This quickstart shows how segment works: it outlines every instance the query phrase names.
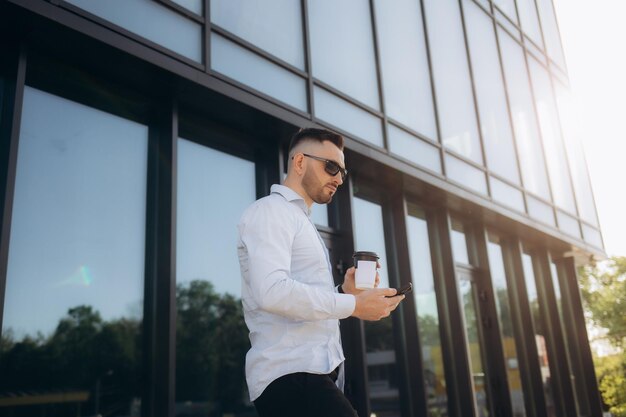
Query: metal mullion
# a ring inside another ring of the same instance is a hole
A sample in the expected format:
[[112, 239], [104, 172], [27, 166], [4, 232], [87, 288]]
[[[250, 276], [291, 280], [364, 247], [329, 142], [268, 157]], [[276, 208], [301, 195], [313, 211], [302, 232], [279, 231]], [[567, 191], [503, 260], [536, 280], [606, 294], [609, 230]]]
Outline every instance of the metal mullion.
[[154, 0], [157, 2], [180, 15], [191, 20], [195, 21], [196, 23], [203, 24], [205, 19], [201, 16], [170, 0]]
[[491, 190], [491, 185], [488, 177], [489, 171], [488, 163], [481, 126], [481, 123], [477, 91], [472, 64], [471, 54], [467, 32], [463, 2], [463, 0], [458, 0], [461, 19], [461, 25], [464, 36], [464, 40], [466, 52], [466, 56], [472, 91], [479, 142], [481, 147], [481, 153], [483, 164], [483, 170], [486, 174], [485, 177], [487, 189], [487, 194], [491, 199], [492, 195]]
[[[352, 403], [359, 416], [370, 416], [368, 374], [366, 362], [365, 334], [362, 321], [354, 317], [349, 317], [341, 322], [340, 326], [346, 359], [345, 363], [346, 375], [346, 394]], [[353, 217], [353, 202], [355, 189], [353, 176], [349, 176], [343, 187], [339, 187], [335, 200], [339, 201], [338, 214], [338, 219], [343, 238], [340, 247], [340, 260], [351, 259], [355, 248]]]
[[[571, 330], [575, 332], [573, 343], [570, 344], [571, 348], [576, 350], [577, 358], [580, 363], [580, 376], [582, 377], [587, 401], [589, 415], [592, 417], [602, 417], [602, 401], [599, 394], [598, 381], [596, 377], [592, 354], [586, 328], [583, 324], [582, 326], [571, 326]], [[562, 288], [568, 308], [569, 320], [573, 323], [585, 324], [584, 311], [577, 276], [577, 270], [573, 257], [564, 258], [558, 262], [562, 276], [560, 280]]]
[[208, 74], [211, 69], [211, 26], [210, 0], [203, 0], [204, 13], [203, 36], [204, 46], [203, 50], [204, 58], [204, 72]]
[[548, 252], [544, 249], [539, 249], [533, 253], [533, 265], [540, 307], [543, 312], [542, 316], [546, 333], [546, 345], [550, 359], [549, 364], [554, 383], [554, 398], [559, 415], [570, 416], [577, 416], [575, 397], [570, 381], [570, 374], [566, 351], [553, 284], [552, 283]]
[[[411, 356], [407, 353], [405, 358], [408, 372], [409, 400], [412, 411], [409, 415], [427, 416], [428, 412], [428, 396], [426, 391], [425, 376], [421, 341], [419, 335], [418, 311], [414, 296], [409, 296], [401, 303], [405, 336], [405, 352], [411, 352]], [[412, 267], [410, 262], [409, 239], [407, 223], [408, 210], [406, 196], [402, 195], [393, 199], [391, 205], [396, 240], [395, 244], [397, 252], [398, 271], [400, 278], [400, 285], [404, 286], [413, 281]]]
[[[408, 265], [409, 255], [407, 248], [406, 220], [405, 216], [404, 201], [402, 193], [402, 183], [399, 179], [391, 185], [391, 189], [380, 193], [383, 197], [382, 203], [385, 245], [385, 249], [393, 255], [387, 258], [390, 285], [400, 287], [407, 284], [411, 281]], [[401, 415], [406, 416], [413, 416], [415, 406], [413, 401], [415, 390], [411, 389], [415, 374], [409, 374], [408, 369], [407, 339], [418, 334], [407, 335], [406, 317], [404, 305], [391, 315], [396, 357], [395, 365], [398, 372], [399, 382], [399, 395]], [[408, 314], [414, 321], [416, 314]], [[392, 280], [393, 276], [397, 278]]]
[[529, 417], [547, 417], [547, 409], [539, 358], [535, 338], [535, 332], [532, 314], [526, 288], [522, 257], [523, 252], [522, 244], [517, 237], [503, 239], [502, 243], [503, 255], [506, 276], [509, 289], [509, 298], [511, 302], [511, 313], [516, 339], [517, 352], [520, 364], [519, 368], [523, 388], [525, 409]]
[[301, 77], [306, 78], [308, 73], [260, 48], [233, 33], [219, 26], [212, 24], [211, 27], [211, 31], [218, 34], [261, 57], [292, 73]]
[[452, 252], [452, 245], [450, 235], [450, 219], [448, 211], [444, 208], [427, 211], [427, 219], [433, 267], [438, 313], [443, 327], [441, 335], [442, 350], [450, 415], [461, 417], [476, 417], [477, 413], [473, 393], [472, 377], [469, 362], [469, 352], [465, 334], [464, 321], [456, 275], [456, 268]]
[[148, 201], [152, 205], [149, 209], [148, 240], [147, 269], [148, 294], [149, 298], [146, 302], [147, 315], [150, 321], [149, 330], [152, 334], [148, 337], [152, 378], [149, 382], [151, 389], [151, 409], [145, 415], [151, 417], [174, 417], [175, 394], [176, 338], [176, 184], [178, 125], [178, 116], [177, 105], [173, 100], [157, 112], [150, 130], [150, 163]]
[[389, 151], [388, 134], [387, 117], [385, 109], [385, 103], [384, 86], [382, 69], [382, 65], [380, 57], [380, 46], [379, 46], [375, 7], [374, 4], [374, 0], [369, 1], [372, 30], [374, 53], [378, 85], [380, 112], [382, 113], [383, 125], [383, 148]]
[[440, 143], [441, 145], [439, 152], [441, 167], [443, 176], [447, 178], [446, 171], [444, 149], [441, 136], [441, 129], [439, 117], [439, 112], [437, 104], [436, 89], [434, 81], [432, 59], [430, 51], [430, 45], [427, 27], [427, 20], [425, 12], [424, 0], [420, 0], [420, 5], [422, 21], [422, 25], [424, 36], [427, 60], [428, 64], [430, 85], [431, 87], [431, 95], [433, 103], [433, 109], [437, 136], [436, 141]]
[[7, 51], [0, 47], [4, 60], [4, 64], [9, 68], [0, 68], [0, 75], [2, 79], [0, 85], [0, 168], [0, 218], [0, 335], [2, 331], [5, 295], [8, 267], [8, 260], [16, 175], [20, 130], [24, 95], [27, 60], [27, 47], [25, 43], [21, 43], [17, 48]]
[[488, 253], [488, 242], [484, 225], [480, 222], [472, 225], [468, 234], [471, 238], [479, 270], [474, 275], [478, 293], [478, 317], [480, 321], [479, 327], [483, 343], [482, 351], [483, 357], [483, 365], [488, 376], [486, 381], [489, 401], [492, 405], [492, 410], [496, 416], [512, 416], [513, 412], [506, 368], [504, 351], [500, 332], [501, 328], [495, 302], [496, 295], [493, 289]]
[[325, 82], [315, 78], [313, 78], [314, 84], [319, 86], [330, 92], [334, 95], [353, 105], [358, 108], [382, 119], [384, 116], [382, 112], [371, 107], [359, 101], [352, 97], [347, 95], [341, 91]]
[[312, 75], [313, 67], [310, 34], [311, 30], [309, 21], [308, 4], [308, 0], [301, 0], [304, 42], [303, 46], [305, 55], [305, 68], [307, 75], [307, 86], [308, 102], [310, 119], [312, 120], [315, 115], [315, 101], [314, 94], [313, 73]]
[[488, 173], [488, 171], [486, 167], [470, 159], [465, 156], [460, 154], [453, 150], [449, 149], [445, 149], [445, 153], [455, 157], [455, 158], [472, 166], [484, 172], [484, 173]]

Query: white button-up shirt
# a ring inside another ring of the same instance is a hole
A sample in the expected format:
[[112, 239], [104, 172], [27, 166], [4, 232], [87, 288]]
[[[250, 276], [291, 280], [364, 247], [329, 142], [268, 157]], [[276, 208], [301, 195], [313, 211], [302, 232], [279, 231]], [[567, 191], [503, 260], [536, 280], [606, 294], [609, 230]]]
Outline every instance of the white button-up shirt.
[[256, 400], [271, 382], [284, 375], [299, 372], [318, 374], [329, 374], [345, 360], [340, 338], [339, 319], [349, 317], [355, 309], [355, 299], [352, 295], [336, 293], [327, 250], [309, 215], [309, 209], [302, 197], [288, 187], [280, 185], [272, 185], [270, 195], [256, 201], [244, 213], [238, 226], [239, 235], [238, 252], [242, 277], [242, 300], [245, 320], [250, 333], [251, 348], [246, 355], [246, 377], [251, 401]]

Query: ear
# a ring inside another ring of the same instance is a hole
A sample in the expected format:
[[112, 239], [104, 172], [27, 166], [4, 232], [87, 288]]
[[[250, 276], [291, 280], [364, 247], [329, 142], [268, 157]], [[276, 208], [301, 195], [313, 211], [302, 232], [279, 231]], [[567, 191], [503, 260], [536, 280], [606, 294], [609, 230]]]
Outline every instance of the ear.
[[295, 173], [300, 176], [304, 174], [305, 166], [305, 158], [303, 154], [301, 153], [297, 153], [293, 158], [292, 162], [292, 166]]

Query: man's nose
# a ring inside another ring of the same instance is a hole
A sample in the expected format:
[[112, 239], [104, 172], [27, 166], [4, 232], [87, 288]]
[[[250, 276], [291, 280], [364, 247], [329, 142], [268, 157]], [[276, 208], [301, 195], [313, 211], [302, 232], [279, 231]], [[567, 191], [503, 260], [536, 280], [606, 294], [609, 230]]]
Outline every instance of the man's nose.
[[344, 181], [343, 180], [343, 175], [342, 177], [340, 170], [334, 177], [337, 179], [338, 185], [342, 185]]

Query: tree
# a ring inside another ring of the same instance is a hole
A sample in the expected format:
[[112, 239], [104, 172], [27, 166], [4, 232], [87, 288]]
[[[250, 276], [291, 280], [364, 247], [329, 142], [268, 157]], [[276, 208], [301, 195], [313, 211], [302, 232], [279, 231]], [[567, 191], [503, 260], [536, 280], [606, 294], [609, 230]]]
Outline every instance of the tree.
[[590, 319], [593, 324], [606, 330], [606, 336], [612, 345], [622, 350], [621, 354], [605, 357], [595, 357], [595, 363], [600, 390], [605, 403], [616, 417], [626, 417], [626, 363], [626, 353], [624, 349], [626, 341], [626, 257], [613, 257], [601, 264], [585, 266], [579, 271], [582, 297], [585, 309]]

